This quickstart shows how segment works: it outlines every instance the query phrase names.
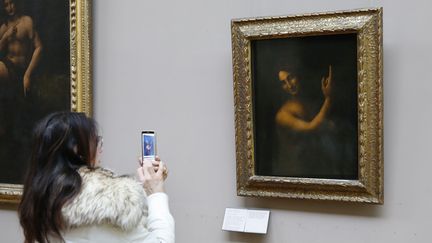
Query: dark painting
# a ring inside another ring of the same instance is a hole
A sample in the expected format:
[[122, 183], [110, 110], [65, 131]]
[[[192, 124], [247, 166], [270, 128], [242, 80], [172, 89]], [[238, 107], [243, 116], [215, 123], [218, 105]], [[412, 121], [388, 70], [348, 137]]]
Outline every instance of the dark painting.
[[31, 132], [36, 122], [48, 113], [61, 110], [70, 110], [70, 61], [69, 0], [0, 0], [0, 183], [21, 184], [28, 164], [31, 147]]
[[255, 155], [256, 160], [255, 171], [256, 175], [309, 178], [344, 179], [358, 179], [358, 149], [357, 80], [357, 34], [339, 34], [331, 35], [297, 37], [278, 39], [257, 40], [251, 41], [252, 59], [253, 99], [255, 131]]

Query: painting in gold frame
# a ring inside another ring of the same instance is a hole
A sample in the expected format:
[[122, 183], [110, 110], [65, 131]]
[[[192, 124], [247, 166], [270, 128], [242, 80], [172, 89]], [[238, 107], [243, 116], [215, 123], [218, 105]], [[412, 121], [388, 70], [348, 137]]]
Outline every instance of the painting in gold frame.
[[239, 19], [232, 21], [232, 34], [237, 170], [237, 194], [241, 196], [255, 196], [345, 201], [383, 204], [383, 155], [382, 8], [274, 17]]
[[[0, 69], [6, 67], [8, 76], [2, 82], [2, 87], [15, 83], [17, 87], [11, 88], [9, 94], [3, 91], [0, 95], [1, 109], [0, 130], [1, 144], [0, 163], [2, 172], [0, 176], [0, 203], [18, 203], [22, 194], [22, 182], [27, 168], [32, 128], [35, 122], [47, 114], [55, 111], [64, 110], [83, 112], [90, 116], [92, 115], [91, 51], [91, 0], [35, 0], [31, 1], [13, 0], [4, 0], [1, 7], [1, 26], [0, 33], [7, 43], [1, 51]], [[27, 56], [36, 56], [35, 61], [30, 58], [20, 67], [20, 63], [15, 63], [16, 48]], [[26, 85], [25, 76], [33, 64], [30, 85]], [[19, 42], [28, 42], [29, 49], [15, 44]], [[21, 68], [21, 74], [15, 72]], [[38, 49], [41, 55], [35, 54]]]

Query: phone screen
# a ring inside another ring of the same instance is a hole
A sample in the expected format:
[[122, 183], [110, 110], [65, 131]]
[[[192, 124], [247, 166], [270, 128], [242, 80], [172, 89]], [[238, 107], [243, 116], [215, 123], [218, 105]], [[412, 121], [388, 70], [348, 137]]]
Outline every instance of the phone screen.
[[156, 139], [155, 132], [153, 131], [142, 131], [141, 135], [142, 151], [142, 155], [143, 159], [154, 159], [156, 155]]

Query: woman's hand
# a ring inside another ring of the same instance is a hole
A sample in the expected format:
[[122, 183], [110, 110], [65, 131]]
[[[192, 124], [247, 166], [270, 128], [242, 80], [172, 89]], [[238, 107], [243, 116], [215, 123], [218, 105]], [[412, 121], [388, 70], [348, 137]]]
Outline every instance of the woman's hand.
[[[155, 159], [153, 160], [148, 160], [151, 161], [155, 171], [156, 172], [159, 168], [161, 160], [159, 156], [155, 156]], [[164, 179], [166, 179], [168, 175], [168, 170], [166, 166], [167, 165], [163, 165], [163, 171]], [[138, 158], [138, 162], [141, 167], [143, 166], [143, 160], [141, 156], [139, 157]]]
[[329, 72], [327, 77], [323, 77], [321, 81], [322, 83], [322, 91], [325, 98], [329, 98], [331, 94], [332, 90], [332, 67], [333, 66], [329, 65]]
[[143, 185], [144, 189], [148, 195], [159, 192], [164, 192], [164, 182], [167, 176], [167, 170], [165, 165], [158, 157], [154, 160], [144, 160], [141, 167], [137, 169], [138, 176]]

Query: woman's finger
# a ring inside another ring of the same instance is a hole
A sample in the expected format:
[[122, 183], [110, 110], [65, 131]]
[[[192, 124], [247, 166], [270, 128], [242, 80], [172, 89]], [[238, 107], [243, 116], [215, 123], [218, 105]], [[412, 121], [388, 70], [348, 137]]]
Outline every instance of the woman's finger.
[[165, 165], [161, 160], [159, 166], [159, 167], [157, 171], [156, 170], [156, 175], [161, 176], [163, 175], [163, 173]]
[[163, 169], [163, 176], [164, 180], [167, 178], [169, 170], [168, 172], [168, 170], [166, 166], [164, 166]]
[[143, 167], [139, 167], [138, 169], [137, 167], [137, 172], [139, 180], [142, 182], [146, 179], [145, 178]]
[[154, 168], [152, 164], [150, 163], [152, 162], [146, 161], [143, 162], [143, 167], [144, 173], [145, 175], [149, 175], [151, 176], [155, 174]]
[[141, 167], [143, 166], [143, 161], [141, 156], [138, 156], [138, 162]]

